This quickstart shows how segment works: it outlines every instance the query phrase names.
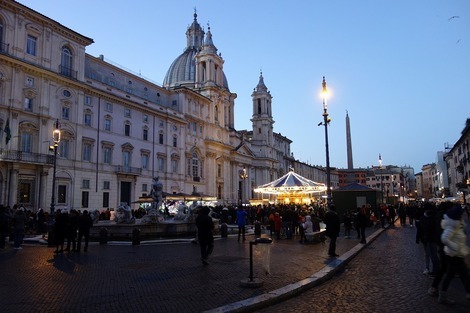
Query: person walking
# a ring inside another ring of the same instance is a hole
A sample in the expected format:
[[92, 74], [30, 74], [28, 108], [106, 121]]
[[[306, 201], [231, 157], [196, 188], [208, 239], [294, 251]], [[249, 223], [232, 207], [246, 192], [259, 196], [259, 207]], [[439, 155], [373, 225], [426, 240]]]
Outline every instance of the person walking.
[[38, 233], [40, 233], [41, 234], [46, 232], [45, 225], [46, 221], [46, 217], [44, 212], [43, 209], [39, 208], [37, 215], [37, 223]]
[[436, 227], [437, 231], [435, 235], [436, 237], [436, 241], [438, 249], [439, 267], [436, 272], [431, 286], [427, 291], [428, 295], [433, 297], [437, 297], [439, 292], [438, 291], [439, 286], [447, 270], [446, 257], [444, 250], [444, 245], [442, 242], [441, 237], [443, 230], [441, 224], [445, 213], [446, 214], [448, 210], [452, 209], [454, 203], [450, 202], [443, 202], [437, 207], [435, 219]]
[[243, 207], [241, 206], [239, 206], [237, 211], [236, 214], [236, 220], [238, 228], [238, 242], [240, 242], [240, 237], [242, 237], [242, 240], [245, 241], [245, 229], [247, 218], [247, 213]]
[[343, 222], [344, 224], [345, 236], [348, 239], [352, 238], [351, 237], [352, 219], [350, 212], [348, 211], [347, 211], [344, 217], [344, 221]]
[[200, 244], [201, 260], [203, 265], [208, 265], [208, 258], [212, 252], [214, 247], [214, 241], [213, 234], [214, 224], [212, 218], [208, 215], [211, 210], [207, 207], [202, 207], [199, 211], [196, 221], [198, 240], [199, 246]]
[[326, 226], [326, 236], [330, 238], [328, 254], [331, 257], [335, 257], [339, 256], [336, 252], [336, 242], [338, 235], [339, 237], [340, 229], [340, 220], [334, 205], [330, 205], [329, 211], [325, 214], [324, 221], [324, 222]]
[[81, 251], [81, 244], [83, 238], [84, 240], [84, 247], [83, 252], [87, 252], [89, 241], [89, 236], [90, 230], [93, 225], [93, 221], [87, 210], [84, 210], [82, 214], [79, 216], [78, 221], [78, 237], [77, 248], [76, 252], [80, 253]]
[[[416, 244], [422, 243], [424, 249], [425, 255], [425, 269], [423, 274], [433, 276], [436, 274], [440, 266], [439, 264], [438, 251], [438, 240], [437, 236], [441, 234], [440, 233], [438, 226], [436, 222], [436, 209], [433, 204], [427, 202], [424, 206], [424, 214], [421, 216], [416, 218], [415, 224], [417, 229], [416, 236]], [[430, 266], [432, 261], [432, 270]]]
[[25, 230], [25, 228], [27, 221], [25, 210], [22, 206], [16, 210], [16, 211], [13, 217], [12, 223], [13, 227], [14, 241], [14, 249], [18, 250], [22, 249], [21, 245], [23, 241]]
[[470, 301], [470, 276], [465, 263], [465, 257], [470, 253], [469, 248], [466, 244], [467, 240], [465, 232], [465, 223], [462, 217], [463, 213], [461, 205], [457, 203], [445, 214], [441, 224], [443, 231], [441, 238], [443, 244], [446, 257], [447, 270], [442, 282], [441, 290], [439, 292], [438, 302], [442, 304], [452, 304], [455, 302], [447, 297], [447, 291], [450, 284], [457, 272], [467, 293], [465, 298]]
[[71, 248], [72, 248], [72, 252], [76, 252], [77, 236], [78, 228], [79, 216], [78, 212], [76, 210], [72, 209], [70, 212], [68, 222], [66, 237], [67, 239], [67, 245], [65, 251], [69, 253]]
[[56, 254], [63, 253], [65, 238], [67, 233], [68, 221], [68, 212], [65, 210], [58, 209], [60, 210], [57, 210], [55, 215], [54, 232], [54, 238], [56, 246], [56, 250], [53, 252]]
[[357, 219], [357, 224], [358, 232], [360, 239], [360, 243], [362, 244], [366, 244], [365, 230], [369, 223], [369, 219], [366, 214], [366, 211], [365, 206], [360, 207], [362, 208], [358, 208]]
[[9, 232], [9, 218], [7, 214], [6, 215], [6, 210], [4, 206], [0, 204], [0, 249], [4, 249], [5, 248], [5, 244], [6, 238]]
[[282, 219], [279, 212], [275, 212], [274, 215], [274, 231], [276, 235], [276, 239], [280, 240], [281, 238], [281, 237]]

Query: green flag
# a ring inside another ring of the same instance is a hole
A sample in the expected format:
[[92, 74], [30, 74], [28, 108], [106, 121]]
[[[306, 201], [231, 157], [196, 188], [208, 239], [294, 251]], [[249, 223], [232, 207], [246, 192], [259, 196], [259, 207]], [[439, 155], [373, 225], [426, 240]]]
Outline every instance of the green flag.
[[8, 144], [11, 138], [11, 132], [9, 124], [9, 120], [8, 118], [5, 126], [4, 131], [6, 135], [6, 144]]

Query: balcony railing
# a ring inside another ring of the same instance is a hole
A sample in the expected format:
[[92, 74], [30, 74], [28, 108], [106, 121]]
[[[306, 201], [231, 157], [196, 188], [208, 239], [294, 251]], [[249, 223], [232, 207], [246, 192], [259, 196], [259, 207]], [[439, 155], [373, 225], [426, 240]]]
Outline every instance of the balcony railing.
[[32, 153], [15, 150], [6, 150], [0, 149], [0, 161], [14, 162], [18, 162], [38, 164], [48, 164], [53, 165], [53, 155], [36, 153]]
[[118, 174], [137, 175], [141, 175], [142, 173], [142, 168], [139, 168], [119, 165], [115, 167], [115, 173]]
[[59, 73], [62, 75], [75, 79], [77, 79], [77, 71], [74, 71], [72, 68], [63, 66], [64, 65], [59, 65]]

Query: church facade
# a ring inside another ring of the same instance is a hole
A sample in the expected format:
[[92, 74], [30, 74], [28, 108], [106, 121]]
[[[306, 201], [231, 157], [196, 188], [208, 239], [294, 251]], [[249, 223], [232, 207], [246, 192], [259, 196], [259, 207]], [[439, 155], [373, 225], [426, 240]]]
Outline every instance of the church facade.
[[[95, 57], [86, 53], [86, 47], [92, 44], [94, 40], [70, 29], [42, 14], [13, 1], [2, 1], [0, 15], [0, 203], [6, 205], [21, 204], [33, 210], [46, 209], [55, 201], [55, 208], [98, 209], [117, 207], [121, 202], [130, 203], [135, 209], [137, 199], [150, 193], [152, 178], [158, 177], [166, 193], [201, 194], [216, 197], [219, 203], [232, 204], [259, 197], [251, 192], [255, 187], [280, 177], [292, 168], [309, 179], [324, 182], [324, 169], [311, 166], [294, 159], [290, 148], [291, 140], [275, 132], [271, 96], [261, 74], [252, 94], [252, 130], [235, 130], [234, 105], [237, 95], [231, 91], [223, 69], [224, 62], [213, 41], [210, 28], [205, 32], [198, 23], [196, 13], [186, 32], [186, 49], [170, 66], [161, 86], [112, 64], [102, 56]], [[57, 144], [55, 181], [53, 185], [54, 161], [52, 133], [57, 122], [60, 126], [60, 140]]]

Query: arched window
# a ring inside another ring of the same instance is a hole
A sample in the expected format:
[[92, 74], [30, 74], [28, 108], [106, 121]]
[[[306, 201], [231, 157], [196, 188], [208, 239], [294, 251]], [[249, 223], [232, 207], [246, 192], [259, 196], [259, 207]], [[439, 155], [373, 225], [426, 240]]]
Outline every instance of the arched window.
[[61, 74], [65, 75], [66, 76], [72, 76], [72, 68], [73, 70], [72, 61], [72, 53], [70, 49], [68, 47], [64, 46], [63, 48], [62, 46], [61, 59], [61, 65], [60, 70]]
[[195, 177], [199, 177], [199, 159], [197, 154], [195, 153], [192, 154], [191, 165], [191, 176]]

